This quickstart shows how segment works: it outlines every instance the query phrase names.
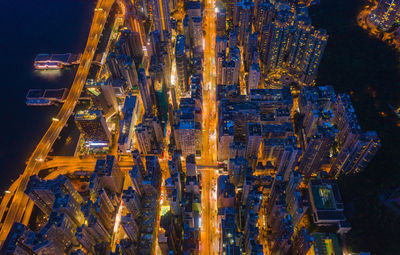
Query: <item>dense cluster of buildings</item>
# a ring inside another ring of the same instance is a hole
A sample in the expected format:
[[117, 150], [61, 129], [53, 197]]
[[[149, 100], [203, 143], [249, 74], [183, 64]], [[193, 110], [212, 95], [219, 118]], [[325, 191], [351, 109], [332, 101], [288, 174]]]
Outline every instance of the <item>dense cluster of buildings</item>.
[[[312, 235], [332, 240], [332, 250], [340, 250], [337, 235], [347, 233], [351, 228], [344, 215], [344, 207], [338, 186], [334, 180], [340, 175], [356, 173], [364, 169], [380, 147], [380, 141], [375, 131], [362, 132], [348, 94], [336, 94], [331, 86], [310, 87], [305, 85], [296, 99], [298, 108], [293, 110], [294, 100], [288, 86], [281, 89], [253, 89], [247, 97], [239, 94], [237, 86], [231, 85], [220, 90], [218, 120], [218, 160], [225, 163], [227, 175], [220, 175], [218, 183], [218, 198], [219, 206], [218, 215], [221, 219], [221, 229], [230, 222], [236, 230], [234, 239], [246, 254], [252, 254], [248, 247], [262, 250], [262, 244], [266, 244], [264, 251], [268, 254], [289, 254], [295, 251], [299, 254], [309, 254], [311, 249], [317, 254], [326, 254], [315, 252], [317, 246], [315, 236], [303, 252], [296, 251], [299, 240], [297, 235], [308, 235], [307, 229], [318, 229], [323, 232], [311, 232]], [[254, 221], [252, 227], [257, 229], [252, 239], [260, 242], [249, 246], [245, 237], [249, 230], [239, 226], [248, 226], [250, 219]], [[225, 220], [227, 207], [233, 216], [230, 221]], [[250, 209], [254, 215], [249, 218], [241, 218], [249, 215]], [[263, 217], [263, 222], [259, 222], [258, 217]], [[221, 241], [225, 238], [221, 233]], [[230, 243], [229, 239], [222, 242]], [[336, 251], [332, 254], [342, 254]], [[257, 179], [264, 180], [257, 183]]]
[[[144, 165], [140, 158], [136, 158], [137, 163], [129, 173], [129, 178], [125, 179], [125, 175], [121, 170], [115, 157], [107, 155], [106, 159], [97, 160], [94, 172], [87, 182], [87, 189], [83, 189], [73, 180], [63, 175], [51, 180], [40, 179], [37, 175], [32, 176], [25, 191], [26, 194], [40, 210], [47, 220], [39, 230], [35, 231], [20, 223], [15, 223], [2, 248], [2, 254], [108, 254], [113, 248], [121, 251], [125, 254], [149, 254], [154, 247], [155, 232], [157, 221], [158, 198], [160, 194], [161, 180], [161, 170], [156, 156], [146, 156]], [[121, 225], [125, 236], [116, 247], [113, 243], [116, 237], [117, 231]]]
[[400, 1], [396, 0], [379, 0], [377, 6], [370, 13], [368, 17], [367, 21], [382, 31], [386, 31], [391, 30], [397, 21], [398, 23], [400, 11]]
[[174, 154], [168, 165], [169, 169], [170, 177], [165, 180], [165, 188], [170, 207], [169, 211], [161, 217], [161, 222], [162, 232], [160, 232], [158, 242], [163, 254], [199, 254], [200, 241], [201, 215], [202, 208], [201, 205], [201, 197], [200, 176], [197, 171], [197, 167], [194, 153], [186, 157], [186, 166], [183, 168], [179, 154]]
[[[1, 254], [95, 254], [162, 255], [199, 254], [205, 251], [203, 221], [216, 222], [217, 241], [212, 249], [222, 255], [257, 254], [283, 255], [342, 254], [339, 238], [352, 229], [344, 214], [344, 206], [336, 180], [339, 176], [362, 171], [380, 148], [380, 141], [375, 131], [363, 131], [359, 125], [350, 96], [345, 93], [336, 94], [332, 86], [313, 86], [328, 38], [326, 30], [313, 28], [307, 7], [317, 2], [300, 0], [223, 0], [215, 2], [215, 31], [211, 31], [203, 22], [205, 9], [201, 1], [150, 0], [146, 1], [123, 0], [114, 4], [115, 15], [126, 15], [116, 32], [113, 26], [122, 19], [108, 18], [109, 41], [101, 42], [109, 47], [93, 65], [82, 96], [88, 103], [80, 105], [73, 118], [81, 134], [80, 148], [76, 156], [97, 158], [95, 167], [88, 172], [60, 175], [54, 179], [32, 176], [24, 193], [33, 201], [36, 218], [27, 224], [15, 223], [2, 247]], [[382, 0], [370, 18], [385, 30], [397, 19], [397, 1]], [[204, 53], [204, 37], [208, 33], [215, 34], [211, 58]], [[202, 163], [218, 174], [214, 181], [207, 178], [198, 170]], [[205, 215], [202, 196], [217, 204], [214, 217], [212, 209]], [[270, 81], [284, 74], [291, 77], [296, 85]], [[202, 195], [203, 185], [216, 181], [216, 190]], [[206, 106], [215, 105], [216, 114], [203, 115]], [[213, 125], [205, 125], [206, 120], [212, 123], [215, 115], [216, 132], [204, 129]], [[205, 147], [204, 141], [215, 135], [216, 152], [209, 141]], [[209, 74], [204, 71], [206, 61], [216, 68]], [[128, 170], [119, 166], [122, 161], [131, 163]], [[203, 73], [213, 81], [204, 83]], [[207, 102], [203, 102], [203, 92], [207, 94]]]
[[[380, 147], [380, 141], [375, 131], [361, 131], [349, 94], [343, 93], [337, 95], [332, 86], [310, 86], [315, 78], [328, 37], [325, 31], [316, 29], [312, 26], [306, 5], [297, 1], [243, 1], [232, 5], [224, 0], [216, 19], [217, 33], [215, 51], [218, 114], [217, 139], [217, 159], [224, 167], [225, 173], [218, 178], [218, 220], [220, 228], [220, 254], [342, 254], [338, 238], [352, 229], [344, 214], [344, 207], [336, 180], [340, 175], [356, 173], [362, 171]], [[281, 82], [272, 86], [266, 78], [277, 73], [286, 73], [293, 76], [299, 86], [291, 87]], [[325, 246], [320, 243], [330, 244]]]
[[[222, 1], [225, 7], [217, 14], [216, 25], [217, 31], [215, 53], [217, 73], [217, 84], [231, 85], [240, 83], [244, 78], [242, 72], [239, 76], [240, 64], [244, 64], [244, 70], [247, 74], [247, 91], [262, 86], [271, 86], [265, 79], [276, 73], [286, 73], [294, 77], [296, 81], [302, 84], [311, 84], [314, 80], [327, 42], [328, 36], [325, 30], [316, 29], [312, 26], [306, 5], [295, 3], [300, 1], [252, 1], [244, 0], [238, 2], [231, 7], [229, 1]], [[227, 33], [225, 24], [229, 24]]]
[[[168, 163], [169, 177], [162, 186], [163, 181], [159, 159], [155, 156], [145, 156], [144, 161], [136, 149], [132, 154], [134, 165], [128, 173], [123, 173], [115, 157], [111, 156], [97, 160], [94, 172], [87, 181], [78, 181], [70, 176], [59, 175], [56, 179], [44, 180], [35, 175], [31, 177], [25, 192], [47, 221], [36, 231], [32, 230], [20, 223], [15, 223], [9, 235], [2, 248], [2, 254], [154, 254], [157, 248], [164, 254], [198, 254], [199, 248], [201, 220], [201, 190], [195, 155], [188, 155], [183, 167], [180, 154], [175, 154]], [[161, 199], [167, 199], [169, 204], [168, 211], [160, 215]], [[82, 183], [87, 183], [87, 189], [82, 189]], [[167, 197], [161, 197], [164, 190]], [[118, 238], [118, 245], [114, 242]]]

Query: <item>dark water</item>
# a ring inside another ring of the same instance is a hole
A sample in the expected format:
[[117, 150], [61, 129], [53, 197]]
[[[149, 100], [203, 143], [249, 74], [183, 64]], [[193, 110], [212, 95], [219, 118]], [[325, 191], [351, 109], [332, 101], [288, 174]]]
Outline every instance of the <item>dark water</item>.
[[83, 51], [89, 30], [95, 2], [91, 0], [0, 0], [0, 22], [2, 26], [0, 38], [0, 80], [1, 84], [0, 101], [1, 116], [0, 155], [0, 193], [8, 188], [11, 183], [11, 179], [15, 179], [24, 169], [25, 163], [50, 124], [52, 118], [58, 110], [56, 106], [44, 107], [28, 107], [25, 103], [26, 92], [31, 88], [61, 88], [70, 86], [75, 72], [74, 68], [62, 71], [40, 72], [33, 70], [33, 61], [37, 53], [78, 53]]
[[359, 10], [368, 2], [364, 0], [323, 0], [321, 4], [312, 8], [311, 12], [313, 23], [317, 28], [323, 28], [327, 30], [329, 35], [328, 45], [319, 69], [317, 85], [332, 84], [338, 92], [351, 92], [353, 102], [361, 127], [365, 130], [376, 130], [382, 141], [382, 147], [363, 173], [355, 176], [344, 177], [339, 181], [346, 207], [345, 212], [353, 228], [347, 235], [347, 242], [350, 252], [369, 251], [373, 254], [399, 254], [400, 244], [400, 216], [393, 210], [384, 205], [384, 196], [391, 193], [400, 186], [400, 127], [398, 126], [400, 119], [394, 115], [391, 106], [400, 106], [400, 74], [399, 53], [381, 41], [370, 36], [357, 25], [356, 21]]

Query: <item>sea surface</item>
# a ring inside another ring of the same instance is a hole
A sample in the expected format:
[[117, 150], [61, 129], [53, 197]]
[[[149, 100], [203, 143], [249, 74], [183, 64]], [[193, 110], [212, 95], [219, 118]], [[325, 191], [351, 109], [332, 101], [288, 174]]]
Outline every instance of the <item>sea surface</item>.
[[10, 186], [11, 180], [15, 180], [24, 170], [26, 161], [49, 126], [52, 118], [59, 111], [59, 106], [39, 107], [30, 107], [25, 104], [26, 94], [30, 88], [56, 88], [71, 87], [76, 67], [60, 71], [34, 71], [33, 62], [37, 53], [81, 53], [85, 46], [96, 1], [90, 0], [0, 0], [0, 8], [3, 12], [0, 16], [0, 23], [2, 27], [0, 38], [0, 84], [1, 88], [0, 95], [0, 109], [1, 115], [0, 134], [0, 190], [1, 194]]

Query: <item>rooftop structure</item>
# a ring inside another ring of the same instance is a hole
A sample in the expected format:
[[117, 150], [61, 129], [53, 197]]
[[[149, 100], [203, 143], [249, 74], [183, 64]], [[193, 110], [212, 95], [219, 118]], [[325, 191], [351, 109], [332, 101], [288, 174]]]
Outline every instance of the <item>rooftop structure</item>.
[[310, 199], [313, 219], [316, 224], [322, 226], [338, 226], [338, 232], [346, 232], [350, 230], [344, 214], [344, 205], [340, 193], [338, 186], [335, 181], [322, 179], [310, 180], [308, 191]]

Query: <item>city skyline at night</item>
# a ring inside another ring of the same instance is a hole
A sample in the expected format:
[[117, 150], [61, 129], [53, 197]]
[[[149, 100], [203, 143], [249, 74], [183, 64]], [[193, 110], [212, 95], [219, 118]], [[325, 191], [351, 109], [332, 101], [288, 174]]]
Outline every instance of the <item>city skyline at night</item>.
[[[325, 23], [322, 17], [329, 11], [346, 5], [297, 0], [140, 0], [97, 0], [90, 4], [90, 26], [83, 51], [73, 53], [39, 52], [32, 62], [32, 71], [42, 75], [71, 73], [70, 83], [61, 88], [30, 88], [26, 96], [26, 106], [53, 109], [50, 126], [44, 129], [19, 176], [9, 184], [2, 197], [0, 209], [0, 254], [50, 254], [92, 255], [130, 254], [150, 255], [211, 254], [298, 255], [321, 254], [337, 255], [396, 254], [396, 227], [400, 221], [398, 174], [394, 172], [398, 129], [400, 125], [400, 101], [397, 86], [391, 93], [365, 81], [365, 89], [358, 92], [353, 83], [342, 84], [344, 78], [357, 75], [338, 69], [341, 64], [355, 68], [365, 67], [364, 75], [373, 75], [366, 61], [335, 56], [332, 52], [344, 50], [342, 45], [364, 37], [340, 36], [341, 32], [349, 34], [343, 23]], [[357, 16], [353, 14], [352, 28], [397, 53], [400, 4], [398, 0], [371, 1], [367, 6], [359, 6]], [[371, 233], [378, 235], [376, 219], [385, 233], [371, 244]], [[374, 203], [371, 212], [362, 211]], [[61, 75], [51, 79], [67, 80]], [[390, 168], [381, 171], [380, 165]]]

